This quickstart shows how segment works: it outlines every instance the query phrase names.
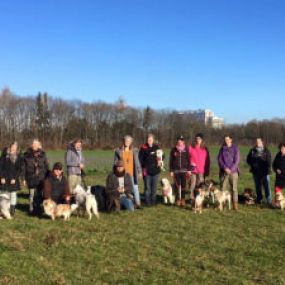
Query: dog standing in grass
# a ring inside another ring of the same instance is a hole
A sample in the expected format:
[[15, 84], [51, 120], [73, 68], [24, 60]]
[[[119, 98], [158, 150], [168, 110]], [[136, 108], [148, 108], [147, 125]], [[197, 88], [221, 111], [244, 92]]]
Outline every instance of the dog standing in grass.
[[164, 204], [169, 204], [167, 203], [174, 204], [175, 200], [175, 196], [173, 194], [173, 189], [168, 179], [167, 178], [163, 178], [161, 181], [162, 189], [162, 195], [164, 200]]
[[218, 207], [221, 212], [223, 211], [227, 203], [229, 211], [231, 208], [231, 203], [232, 197], [229, 191], [226, 190], [224, 191], [219, 190], [213, 181], [211, 181], [209, 185], [209, 190], [212, 194], [214, 196], [214, 200], [218, 203]]
[[43, 205], [44, 211], [46, 215], [51, 217], [52, 220], [54, 220], [58, 217], [63, 217], [65, 221], [69, 220], [72, 213], [73, 212], [78, 208], [78, 205], [74, 204], [71, 205], [67, 204], [56, 204], [53, 200], [49, 199], [43, 201]]

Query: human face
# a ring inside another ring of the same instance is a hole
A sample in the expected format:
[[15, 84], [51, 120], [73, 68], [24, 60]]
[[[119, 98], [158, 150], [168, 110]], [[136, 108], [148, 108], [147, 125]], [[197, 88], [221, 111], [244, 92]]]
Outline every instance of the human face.
[[225, 136], [225, 144], [229, 147], [233, 146], [232, 145], [232, 138], [231, 138], [227, 136], [226, 138]]
[[10, 152], [13, 154], [17, 153], [18, 147], [18, 145], [17, 144], [13, 144], [10, 149]]
[[151, 136], [150, 137], [149, 136], [147, 140], [148, 144], [148, 145], [152, 146], [154, 142], [154, 138]]
[[37, 141], [33, 141], [32, 146], [33, 151], [38, 151], [40, 148], [40, 143]]
[[122, 173], [124, 171], [124, 167], [117, 167], [117, 171], [118, 173]]
[[256, 140], [256, 146], [260, 148], [262, 148], [264, 145], [262, 139], [258, 138]]
[[129, 148], [130, 147], [132, 143], [132, 139], [128, 138], [127, 137], [124, 141], [124, 143], [125, 147]]
[[183, 146], [184, 144], [184, 140], [178, 140], [177, 143], [178, 146]]
[[196, 137], [196, 144], [200, 146], [202, 144], [203, 140], [201, 137]]
[[280, 150], [282, 155], [284, 156], [285, 154], [285, 146], [282, 146]]
[[80, 151], [82, 147], [82, 143], [80, 142], [76, 142], [78, 143], [74, 143], [76, 144], [74, 145], [76, 150], [79, 151]]
[[63, 170], [58, 169], [54, 169], [54, 173], [56, 177], [60, 177], [62, 175], [63, 171]]

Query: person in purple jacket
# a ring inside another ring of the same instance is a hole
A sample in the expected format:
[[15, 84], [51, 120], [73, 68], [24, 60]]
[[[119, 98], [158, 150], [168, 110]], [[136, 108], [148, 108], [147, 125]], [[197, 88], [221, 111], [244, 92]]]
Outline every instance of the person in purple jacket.
[[233, 204], [233, 209], [236, 210], [238, 209], [238, 183], [239, 171], [240, 153], [238, 147], [233, 143], [233, 139], [229, 134], [224, 137], [224, 143], [219, 151], [218, 158], [218, 162], [220, 170], [220, 176], [221, 186], [223, 191], [227, 190], [229, 186], [232, 194]]

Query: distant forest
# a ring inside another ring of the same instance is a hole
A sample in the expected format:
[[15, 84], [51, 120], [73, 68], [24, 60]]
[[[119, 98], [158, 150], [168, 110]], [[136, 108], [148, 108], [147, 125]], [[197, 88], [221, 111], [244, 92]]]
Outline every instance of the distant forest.
[[[276, 145], [285, 140], [285, 119], [279, 118], [268, 120], [253, 120], [245, 124], [237, 124], [227, 125], [221, 129], [215, 129], [205, 125], [197, 119], [196, 112], [189, 110], [155, 110], [149, 107], [143, 108], [135, 108], [127, 105], [123, 98], [112, 104], [99, 101], [88, 103], [77, 100], [66, 100], [51, 97], [46, 93], [40, 93], [36, 96], [18, 96], [12, 93], [9, 89], [5, 88], [0, 92], [0, 146], [4, 147], [16, 140], [22, 147], [26, 147], [34, 137], [42, 141], [44, 147], [48, 149], [56, 149], [65, 148], [66, 144], [75, 138], [82, 138], [86, 148], [100, 148], [105, 149], [112, 148], [120, 144], [122, 137], [127, 134], [132, 135], [135, 139], [135, 145], [139, 146], [145, 140], [147, 133], [153, 133], [161, 146], [166, 148], [174, 145], [177, 136], [183, 134], [188, 141], [192, 141], [197, 132], [203, 133], [207, 144], [212, 145], [220, 144], [224, 135], [231, 134], [238, 144], [251, 145], [256, 137], [262, 137], [266, 143]], [[142, 105], [148, 102], [141, 102]]]

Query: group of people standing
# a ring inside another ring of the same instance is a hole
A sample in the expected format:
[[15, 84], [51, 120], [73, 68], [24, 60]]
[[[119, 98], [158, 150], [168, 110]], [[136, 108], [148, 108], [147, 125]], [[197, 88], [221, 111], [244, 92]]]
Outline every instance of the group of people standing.
[[[55, 163], [50, 172], [48, 160], [39, 140], [35, 139], [25, 153], [22, 155], [16, 142], [3, 150], [0, 159], [0, 192], [10, 194], [11, 214], [14, 215], [17, 201], [17, 193], [20, 189], [21, 179], [29, 190], [29, 213], [37, 215], [41, 210], [42, 199], [52, 199], [57, 203], [69, 203], [73, 196], [75, 187], [82, 182], [82, 176], [84, 175], [85, 161], [82, 149], [82, 140], [76, 139], [68, 146], [65, 157], [65, 161], [67, 172], [67, 179], [63, 174], [63, 165], [59, 162]], [[154, 135], [149, 134], [146, 141], [139, 149], [134, 147], [132, 136], [125, 136], [122, 141], [122, 145], [114, 150], [114, 159], [113, 170], [108, 176], [106, 182], [106, 193], [109, 202], [108, 209], [113, 208], [118, 211], [123, 208], [133, 211], [137, 209], [142, 209], [142, 205], [139, 188], [139, 179], [143, 179], [144, 187], [145, 206], [149, 207], [157, 204], [157, 189], [163, 161], [157, 157], [157, 151], [161, 149], [155, 141]], [[185, 206], [188, 184], [190, 189], [190, 200], [195, 200], [195, 188], [210, 175], [210, 155], [208, 149], [205, 145], [203, 134], [198, 132], [193, 143], [187, 146], [183, 136], [178, 137], [175, 146], [170, 150], [169, 165], [170, 175], [175, 183], [176, 193], [176, 206]], [[265, 145], [261, 138], [257, 138], [255, 146], [250, 150], [247, 156], [247, 162], [250, 167], [255, 185], [258, 204], [263, 202], [263, 187], [265, 194], [266, 202], [271, 205], [272, 201], [270, 186], [270, 177], [272, 165], [270, 151]], [[219, 151], [217, 159], [220, 171], [219, 175], [222, 190], [230, 189], [233, 199], [233, 208], [238, 209], [238, 188], [240, 153], [231, 136], [226, 135]], [[275, 193], [281, 192], [285, 185], [285, 143], [281, 143], [273, 164], [273, 169], [276, 174]]]

